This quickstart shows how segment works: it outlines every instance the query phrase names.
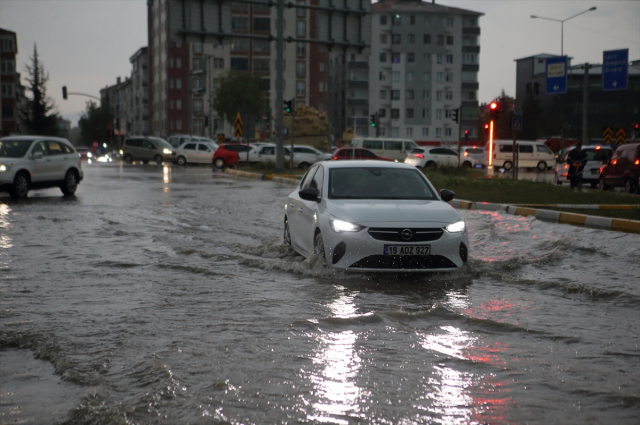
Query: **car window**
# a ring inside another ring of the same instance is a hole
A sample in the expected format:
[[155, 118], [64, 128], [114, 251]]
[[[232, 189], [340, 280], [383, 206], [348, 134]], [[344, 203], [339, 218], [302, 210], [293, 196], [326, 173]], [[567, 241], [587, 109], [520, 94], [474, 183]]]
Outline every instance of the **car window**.
[[443, 150], [443, 154], [457, 156], [457, 153], [455, 151], [448, 149], [441, 149]]
[[514, 152], [513, 151], [513, 145], [511, 144], [498, 144], [499, 152], [510, 153]]
[[253, 149], [253, 147], [246, 145], [239, 145], [237, 151], [240, 152], [247, 152]]
[[39, 141], [33, 146], [32, 151], [32, 155], [38, 152], [42, 153], [44, 157], [45, 156], [48, 156], [48, 151], [47, 147], [46, 142], [42, 141]]
[[611, 157], [612, 151], [608, 149], [585, 149], [587, 156], [587, 161], [594, 161], [607, 162]]
[[315, 166], [310, 169], [301, 183], [301, 189], [305, 189], [309, 187], [310, 187], [313, 178], [319, 167]]
[[318, 169], [310, 183], [310, 187], [315, 188], [318, 190], [320, 197], [322, 194], [322, 189], [323, 183], [324, 171], [322, 166], [319, 166]]
[[533, 153], [533, 146], [531, 145], [518, 145], [518, 149], [520, 153]]
[[127, 141], [126, 139], [125, 145], [131, 147], [142, 147], [142, 140], [138, 139], [128, 139]]
[[441, 154], [442, 152], [443, 151], [439, 148], [434, 148], [429, 151], [430, 154]]
[[142, 147], [148, 149], [150, 149], [154, 147], [152, 143], [151, 142], [147, 140], [143, 140], [142, 143]]
[[628, 149], [627, 152], [627, 159], [632, 163], [634, 162], [635, 158], [635, 149]]
[[207, 145], [203, 144], [199, 144], [198, 147], [198, 151], [201, 151], [210, 152], [211, 150]]
[[174, 146], [180, 146], [181, 143], [180, 142], [178, 137], [170, 137], [169, 142], [171, 144]]
[[467, 149], [466, 152], [468, 152], [470, 154], [483, 154], [484, 152], [484, 150], [479, 148], [470, 148], [472, 149]]
[[47, 143], [48, 145], [49, 155], [53, 156], [54, 155], [59, 155], [63, 154], [63, 151], [60, 143], [56, 141], [48, 141]]
[[547, 146], [543, 145], [536, 145], [536, 151], [539, 152], [547, 153], [551, 154], [552, 153], [550, 149]]
[[190, 141], [190, 138], [185, 137], [181, 137], [183, 138], [180, 138], [179, 144], [182, 144]]
[[362, 144], [362, 147], [368, 149], [373, 149], [382, 150], [383, 148], [383, 141], [377, 140], [364, 140]]
[[411, 142], [404, 142], [404, 149], [407, 153], [416, 147], [415, 143]]
[[396, 151], [401, 151], [402, 149], [402, 142], [400, 141], [384, 141], [384, 149], [387, 151], [391, 150]]
[[260, 150], [260, 154], [265, 155], [275, 155], [275, 147], [264, 147]]
[[411, 150], [410, 153], [424, 153], [425, 149], [417, 148], [415, 148]]
[[337, 157], [340, 158], [347, 158], [351, 157], [351, 154], [352, 150], [350, 149], [343, 149], [339, 151]]
[[342, 199], [429, 199], [433, 200], [438, 199], [420, 171], [413, 169], [404, 169], [380, 167], [356, 167], [352, 168], [336, 168], [329, 170], [329, 198]]
[[194, 143], [189, 143], [185, 145], [184, 146], [183, 150], [196, 150], [196, 144]]
[[61, 146], [63, 150], [63, 153], [75, 153], [73, 148], [70, 146], [64, 143], [61, 143]]
[[370, 151], [363, 149], [359, 149], [359, 156], [365, 159], [374, 159], [378, 158], [377, 155]]
[[623, 155], [624, 151], [623, 149], [617, 149], [613, 154], [612, 158], [616, 159], [617, 158], [621, 157]]

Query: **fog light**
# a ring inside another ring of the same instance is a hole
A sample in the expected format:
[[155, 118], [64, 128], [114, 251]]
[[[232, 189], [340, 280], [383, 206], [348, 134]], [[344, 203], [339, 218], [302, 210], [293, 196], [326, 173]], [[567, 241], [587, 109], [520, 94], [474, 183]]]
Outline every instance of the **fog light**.
[[340, 261], [346, 252], [346, 244], [343, 242], [339, 242], [341, 243], [337, 244], [333, 251], [332, 260], [332, 264], [335, 264]]
[[468, 258], [468, 250], [464, 243], [460, 243], [459, 252], [459, 254], [463, 262], [466, 263]]

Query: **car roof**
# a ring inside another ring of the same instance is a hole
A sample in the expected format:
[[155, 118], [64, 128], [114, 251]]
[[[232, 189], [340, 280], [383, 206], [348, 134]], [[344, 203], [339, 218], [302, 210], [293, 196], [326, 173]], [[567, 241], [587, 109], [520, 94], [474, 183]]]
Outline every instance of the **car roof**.
[[7, 136], [0, 138], [0, 140], [10, 139], [13, 140], [25, 140], [30, 141], [42, 139], [61, 141], [68, 143], [70, 143], [70, 141], [64, 138], [56, 137], [52, 136], [34, 135], [17, 135], [15, 136]]
[[401, 169], [416, 170], [415, 166], [407, 164], [400, 162], [396, 162], [373, 160], [351, 160], [347, 161], [323, 161], [320, 163], [328, 169], [339, 168], [368, 168], [372, 167], [381, 168], [396, 168]]

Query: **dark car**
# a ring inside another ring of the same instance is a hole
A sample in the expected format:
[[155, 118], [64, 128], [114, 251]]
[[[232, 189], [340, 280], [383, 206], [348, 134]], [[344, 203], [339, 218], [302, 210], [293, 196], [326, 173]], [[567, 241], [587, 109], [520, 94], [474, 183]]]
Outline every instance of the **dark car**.
[[224, 168], [226, 166], [232, 166], [237, 165], [239, 161], [246, 161], [247, 153], [255, 147], [247, 144], [233, 144], [225, 144], [219, 145], [218, 149], [215, 151], [212, 159], [215, 166], [220, 169]]
[[[585, 146], [581, 148], [587, 154], [587, 162], [583, 168], [582, 182], [590, 184], [592, 188], [596, 188], [599, 182], [601, 168], [610, 161], [614, 151], [609, 147], [597, 145], [598, 146]], [[575, 147], [573, 146], [567, 150], [561, 158], [555, 168], [554, 179], [556, 184], [561, 185], [565, 182], [569, 182], [568, 174], [569, 166], [567, 159], [568, 155]]]
[[155, 161], [159, 166], [164, 162], [174, 162], [176, 159], [176, 151], [168, 142], [163, 139], [155, 137], [144, 137], [131, 137], [126, 139], [123, 145], [122, 152], [122, 157], [127, 164], [130, 164], [134, 161], [140, 161], [144, 164], [150, 161]]
[[333, 160], [374, 160], [389, 161], [394, 162], [394, 159], [379, 156], [371, 151], [367, 149], [361, 148], [341, 148], [336, 150], [331, 158]]
[[638, 191], [638, 181], [640, 174], [640, 143], [633, 143], [620, 146], [615, 150], [611, 159], [600, 171], [600, 177], [598, 187], [602, 190], [606, 190], [615, 187], [624, 187], [625, 191], [629, 193], [633, 193]]

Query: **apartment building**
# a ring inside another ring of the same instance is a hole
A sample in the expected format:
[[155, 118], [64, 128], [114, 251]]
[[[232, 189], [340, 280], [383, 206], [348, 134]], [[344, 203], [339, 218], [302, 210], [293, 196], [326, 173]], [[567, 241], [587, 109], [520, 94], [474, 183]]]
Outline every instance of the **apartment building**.
[[143, 135], [149, 134], [149, 76], [147, 47], [141, 47], [135, 54], [130, 57], [130, 61], [132, 65], [131, 79], [132, 101], [130, 116], [127, 120], [126, 130], [128, 134]]
[[1, 116], [0, 123], [0, 136], [7, 136], [13, 134], [21, 133], [20, 124], [20, 117], [18, 109], [19, 101], [18, 103], [20, 83], [19, 75], [16, 71], [17, 40], [16, 33], [8, 30], [0, 29], [0, 82], [1, 86], [0, 101]]
[[[480, 29], [478, 21], [483, 13], [416, 0], [382, 0], [372, 4], [371, 53], [367, 59], [357, 55], [332, 55], [331, 85], [332, 121], [336, 123], [335, 133], [337, 137], [348, 127], [356, 126], [356, 134], [371, 136], [378, 135], [397, 138], [407, 138], [424, 142], [456, 143], [467, 132], [468, 141], [478, 140], [478, 101], [479, 41]], [[460, 108], [459, 124], [452, 120], [452, 110]], [[377, 127], [371, 127], [369, 116], [377, 113]], [[348, 118], [340, 123], [340, 115]]]

